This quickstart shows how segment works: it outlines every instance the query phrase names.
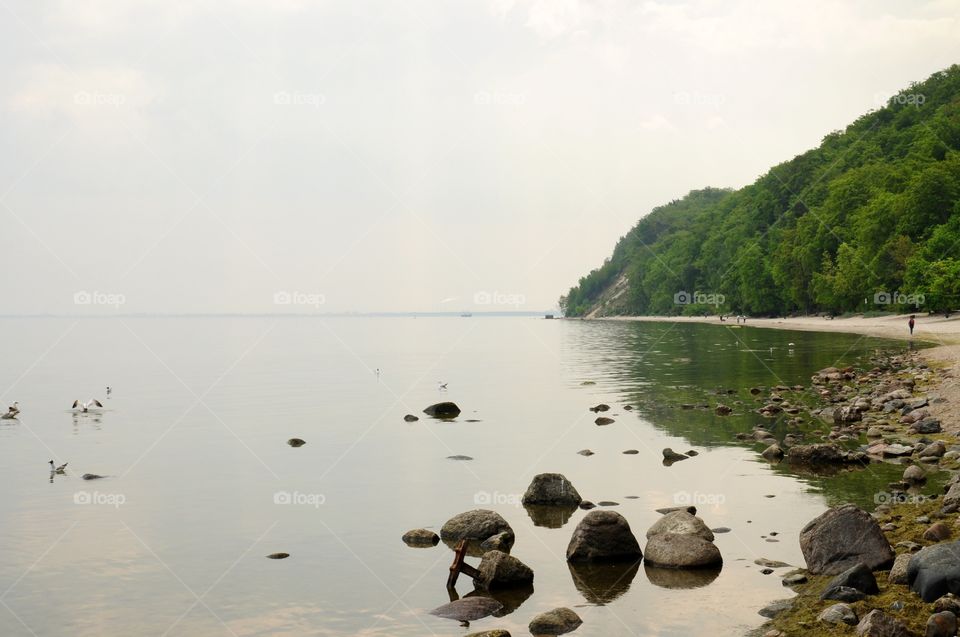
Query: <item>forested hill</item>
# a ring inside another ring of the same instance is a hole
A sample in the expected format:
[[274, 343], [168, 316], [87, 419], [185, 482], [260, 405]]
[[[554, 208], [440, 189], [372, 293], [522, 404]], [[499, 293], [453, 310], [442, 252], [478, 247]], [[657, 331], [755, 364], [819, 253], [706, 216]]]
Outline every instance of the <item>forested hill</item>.
[[612, 256], [559, 300], [566, 316], [666, 314], [732, 312], [754, 315], [781, 315], [795, 313], [895, 310], [937, 311], [960, 307], [960, 66], [955, 65], [892, 96], [884, 108], [867, 113], [843, 130], [829, 134], [819, 147], [775, 167], [752, 184], [736, 191], [709, 188], [692, 192], [647, 214], [617, 243]]

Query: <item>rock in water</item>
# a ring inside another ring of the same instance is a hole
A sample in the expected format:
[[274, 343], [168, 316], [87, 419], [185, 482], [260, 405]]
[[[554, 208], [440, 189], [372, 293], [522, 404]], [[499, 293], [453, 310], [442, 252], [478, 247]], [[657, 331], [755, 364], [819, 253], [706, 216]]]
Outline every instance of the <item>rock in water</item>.
[[761, 454], [761, 456], [768, 460], [775, 460], [782, 459], [785, 455], [782, 449], [779, 444], [775, 443], [765, 449]]
[[414, 422], [419, 421], [419, 419], [416, 415], [408, 414], [404, 416], [404, 421], [409, 422]]
[[503, 604], [489, 597], [475, 596], [461, 599], [441, 606], [430, 611], [430, 614], [440, 617], [460, 621], [473, 621], [491, 615], [503, 608]]
[[90, 480], [101, 479], [105, 477], [97, 474], [83, 474], [80, 479], [86, 480]]
[[427, 407], [422, 411], [432, 417], [444, 419], [456, 418], [461, 412], [460, 408], [453, 402], [440, 402]]
[[714, 538], [714, 534], [701, 519], [685, 511], [674, 511], [663, 516], [649, 528], [646, 534], [647, 539], [662, 533], [672, 533], [684, 535], [695, 535], [712, 542]]
[[445, 459], [460, 461], [468, 461], [473, 460], [473, 458], [469, 456], [463, 455], [451, 455], [453, 456], [449, 456]]
[[[871, 570], [888, 567], [894, 562], [894, 552], [876, 521], [866, 512], [852, 504], [848, 504], [828, 510], [807, 524], [800, 532], [800, 546], [810, 572], [819, 575], [836, 575], [862, 562]], [[850, 538], [857, 538], [854, 543]]]
[[441, 529], [440, 536], [443, 541], [452, 543], [464, 539], [480, 542], [500, 533], [507, 533], [511, 539], [511, 545], [515, 536], [513, 530], [503, 517], [493, 511], [482, 509], [477, 509], [456, 515], [445, 523]]
[[874, 609], [862, 618], [856, 628], [856, 635], [863, 637], [909, 637], [910, 633], [903, 624], [880, 610]]
[[566, 477], [558, 473], [543, 473], [535, 476], [523, 496], [522, 501], [523, 505], [570, 505], [575, 506], [579, 505], [582, 499], [578, 492]]
[[861, 458], [859, 454], [847, 452], [831, 442], [807, 445], [799, 445], [791, 447], [787, 453], [787, 458], [791, 463], [811, 465], [832, 465], [856, 462], [860, 462]]
[[511, 637], [511, 634], [507, 630], [499, 629], [494, 629], [494, 630], [471, 633], [464, 637]]
[[567, 560], [572, 562], [601, 560], [616, 561], [635, 560], [643, 556], [638, 542], [625, 518], [618, 513], [608, 510], [593, 510], [584, 517], [573, 532], [566, 553]]
[[528, 627], [531, 633], [536, 636], [552, 636], [565, 634], [574, 630], [582, 624], [582, 620], [575, 612], [568, 608], [561, 607], [538, 615], [533, 618]]
[[598, 426], [605, 426], [614, 423], [615, 421], [614, 419], [607, 417], [601, 417], [596, 418], [595, 423]]
[[288, 445], [295, 448], [305, 445], [307, 443], [303, 439], [297, 438], [292, 438], [287, 441]]
[[483, 541], [480, 545], [480, 549], [485, 552], [495, 550], [509, 553], [513, 543], [513, 536], [507, 532], [502, 532]]
[[410, 546], [425, 547], [435, 546], [439, 542], [440, 538], [435, 532], [425, 529], [415, 529], [409, 531], [402, 536], [402, 541]]
[[930, 603], [949, 592], [960, 593], [960, 542], [950, 542], [927, 547], [922, 549], [912, 557], [907, 568], [907, 581], [913, 591], [920, 595], [924, 602]]
[[281, 559], [285, 559], [290, 556], [289, 555], [288, 553], [283, 552], [279, 552], [277, 553], [273, 553], [266, 556], [269, 559], [274, 559], [276, 560]]
[[683, 535], [672, 533], [660, 533], [650, 538], [644, 550], [645, 563], [654, 566], [665, 568], [699, 568], [715, 566], [722, 564], [722, 557], [719, 550], [713, 543], [695, 535]]
[[688, 459], [688, 456], [674, 452], [671, 448], [665, 448], [662, 452], [664, 460], [670, 462], [678, 461]]
[[494, 550], [485, 553], [478, 568], [479, 576], [473, 580], [475, 584], [480, 590], [491, 590], [529, 585], [533, 582], [534, 574], [530, 568], [518, 559], [502, 551]]

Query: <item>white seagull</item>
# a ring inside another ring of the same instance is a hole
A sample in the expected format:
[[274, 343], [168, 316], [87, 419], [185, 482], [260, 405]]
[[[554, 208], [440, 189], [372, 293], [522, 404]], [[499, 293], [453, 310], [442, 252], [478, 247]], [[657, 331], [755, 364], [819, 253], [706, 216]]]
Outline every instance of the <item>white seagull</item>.
[[71, 409], [78, 410], [82, 413], [86, 413], [93, 407], [101, 408], [104, 406], [98, 400], [91, 398], [87, 402], [83, 403], [79, 400], [75, 400]]
[[56, 466], [53, 460], [49, 461], [51, 472], [59, 474], [65, 474], [65, 469], [68, 463], [62, 464], [64, 465]]
[[20, 412], [19, 407], [19, 403], [15, 401], [12, 405], [8, 407], [8, 412], [2, 415], [2, 419], [16, 419]]

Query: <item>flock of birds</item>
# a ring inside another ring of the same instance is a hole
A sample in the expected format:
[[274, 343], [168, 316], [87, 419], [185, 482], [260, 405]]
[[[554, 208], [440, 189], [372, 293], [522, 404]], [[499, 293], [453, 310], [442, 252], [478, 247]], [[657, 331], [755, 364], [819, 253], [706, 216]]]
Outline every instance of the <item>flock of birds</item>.
[[[80, 414], [97, 413], [105, 406], [97, 399], [91, 398], [84, 402], [78, 399], [73, 402], [71, 410], [74, 414]], [[17, 420], [21, 412], [18, 401], [15, 401], [12, 405], [8, 406], [8, 411], [0, 416], [0, 419], [7, 420]], [[68, 463], [57, 465], [54, 460], [49, 461], [51, 476], [51, 480], [53, 474], [65, 474]], [[106, 394], [108, 399], [112, 393], [112, 387], [106, 386]]]

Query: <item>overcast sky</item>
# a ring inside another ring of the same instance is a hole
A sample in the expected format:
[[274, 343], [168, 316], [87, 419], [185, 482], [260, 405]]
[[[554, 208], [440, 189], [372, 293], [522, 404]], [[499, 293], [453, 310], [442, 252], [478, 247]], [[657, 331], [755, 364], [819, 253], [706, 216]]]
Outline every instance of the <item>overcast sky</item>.
[[0, 234], [2, 313], [217, 312], [544, 309], [610, 253], [616, 240], [652, 207], [704, 186], [743, 186], [776, 164], [811, 147], [896, 91], [960, 60], [960, 0], [779, 1], [385, 0], [380, 2], [301, 0], [0, 0]]

